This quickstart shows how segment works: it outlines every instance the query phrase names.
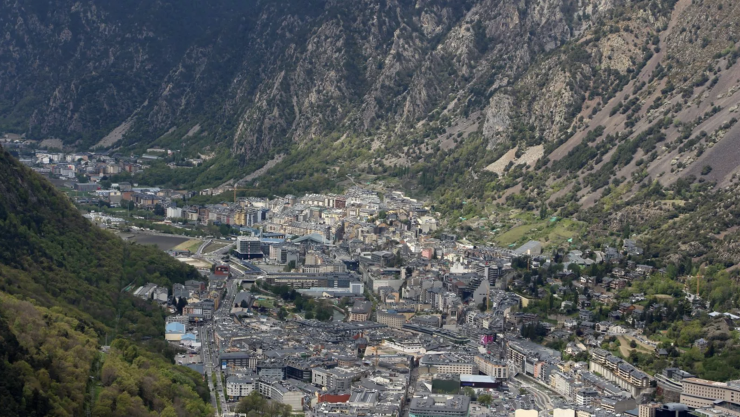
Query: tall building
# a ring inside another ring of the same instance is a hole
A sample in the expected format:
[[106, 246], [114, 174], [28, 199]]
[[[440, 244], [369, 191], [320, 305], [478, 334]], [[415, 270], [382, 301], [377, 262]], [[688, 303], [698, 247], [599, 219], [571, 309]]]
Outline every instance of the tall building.
[[478, 367], [480, 372], [498, 379], [508, 379], [508, 367], [505, 361], [496, 358], [489, 355], [481, 355], [483, 354], [474, 356], [474, 362]]
[[298, 264], [299, 258], [299, 249], [297, 245], [287, 244], [282, 244], [278, 245], [270, 245], [270, 259], [274, 260], [281, 264], [287, 264], [292, 261], [296, 264]]
[[496, 279], [500, 276], [501, 270], [496, 263], [480, 262], [475, 267], [477, 272], [483, 279], [487, 280], [492, 287], [496, 284]]
[[239, 236], [237, 238], [236, 251], [239, 257], [243, 259], [248, 259], [259, 258], [264, 257], [261, 248], [261, 243], [259, 238], [255, 237]]
[[592, 372], [597, 372], [607, 380], [630, 392], [634, 397], [638, 397], [645, 390], [649, 389], [651, 382], [653, 378], [622, 359], [617, 357], [602, 349], [591, 349], [591, 359], [589, 363], [589, 370]]

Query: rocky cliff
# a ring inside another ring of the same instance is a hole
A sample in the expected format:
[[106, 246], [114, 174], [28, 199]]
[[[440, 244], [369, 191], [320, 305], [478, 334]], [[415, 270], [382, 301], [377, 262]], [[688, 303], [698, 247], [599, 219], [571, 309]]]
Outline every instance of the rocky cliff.
[[489, 0], [485, 1], [281, 1], [147, 2], [127, 0], [117, 3], [56, 1], [48, 2], [3, 2], [0, 6], [0, 83], [0, 114], [3, 130], [23, 132], [35, 138], [58, 137], [67, 142], [89, 147], [113, 132], [101, 145], [112, 146], [122, 137], [126, 141], [152, 141], [169, 132], [182, 138], [196, 124], [200, 133], [243, 153], [262, 153], [274, 147], [340, 131], [371, 137], [379, 135], [393, 136], [438, 113], [467, 115], [485, 109], [492, 92], [513, 83], [539, 57], [580, 35], [602, 14], [621, 3], [617, 1], [578, 2], [574, 0], [520, 1]]
[[[4, 2], [0, 7], [0, 129], [38, 138], [57, 137], [76, 147], [142, 148], [155, 144], [190, 152], [220, 149], [252, 171], [277, 153], [288, 155], [277, 167], [293, 182], [318, 172], [336, 176], [349, 169], [417, 185], [451, 199], [466, 197], [455, 190], [462, 184], [480, 200], [499, 201], [515, 198], [522, 204], [545, 200], [557, 210], [572, 203], [589, 206], [625, 182], [632, 183], [631, 195], [641, 184], [657, 178], [665, 185], [712, 168], [705, 178], [726, 184], [733, 176], [736, 101], [738, 4], [716, 0], [476, 0], [240, 1], [182, 2], [125, 0], [111, 4], [96, 1]], [[290, 172], [290, 166], [308, 160], [311, 166]]]

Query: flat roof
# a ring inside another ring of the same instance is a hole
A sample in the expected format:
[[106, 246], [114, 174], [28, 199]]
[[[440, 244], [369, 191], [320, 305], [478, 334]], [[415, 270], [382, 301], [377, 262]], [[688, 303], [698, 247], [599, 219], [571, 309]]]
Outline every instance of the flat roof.
[[728, 384], [723, 382], [714, 381], [698, 378], [684, 378], [683, 377], [682, 382], [687, 382], [706, 385], [710, 385], [720, 387], [728, 387]]
[[460, 381], [486, 383], [495, 383], [496, 379], [490, 376], [485, 375], [460, 374]]

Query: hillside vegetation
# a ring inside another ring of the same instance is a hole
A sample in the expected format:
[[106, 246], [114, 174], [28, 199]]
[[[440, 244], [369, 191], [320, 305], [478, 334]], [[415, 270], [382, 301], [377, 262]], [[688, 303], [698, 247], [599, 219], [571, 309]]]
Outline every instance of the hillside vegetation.
[[[113, 235], [98, 229], [80, 215], [63, 194], [58, 193], [50, 183], [16, 161], [6, 151], [0, 151], [0, 330], [3, 347], [0, 351], [0, 401], [12, 415], [81, 415], [88, 409], [95, 415], [156, 415], [166, 412], [172, 415], [209, 415], [208, 390], [200, 375], [192, 371], [172, 365], [173, 352], [163, 340], [165, 314], [158, 306], [135, 298], [122, 290], [128, 286], [154, 282], [164, 285], [200, 278], [198, 272], [153, 248], [125, 243]], [[105, 339], [112, 341], [110, 352], [105, 356], [98, 351]], [[90, 376], [103, 385], [92, 385]]]
[[[113, 6], [92, 0], [73, 5], [67, 0], [53, 0], [53, 7], [36, 2], [23, 8], [12, 2], [1, 3], [0, 24], [8, 34], [0, 43], [0, 93], [0, 128], [36, 138], [60, 137], [68, 147], [89, 148], [114, 130], [118, 139], [109, 137], [100, 145], [122, 153], [142, 153], [153, 144], [177, 151], [132, 178], [121, 174], [112, 180], [168, 187], [206, 188], [245, 178], [240, 195], [269, 196], [341, 189], [352, 182], [380, 182], [429, 200], [450, 222], [448, 226], [473, 234], [476, 240], [511, 245], [532, 238], [558, 243], [589, 240], [612, 245], [631, 234], [650, 243], [650, 262], [675, 263], [685, 259], [733, 264], [740, 262], [733, 191], [738, 185], [740, 85], [738, 30], [740, 3], [717, 0], [551, 0], [516, 2], [504, 0], [283, 1], [273, 2], [220, 0], [213, 3], [126, 0]], [[211, 158], [191, 169], [173, 169], [167, 164], [206, 154]], [[510, 209], [545, 214], [536, 221], [521, 221], [503, 213]], [[224, 196], [198, 196], [192, 204], [225, 200]], [[269, 161], [278, 161], [260, 177], [249, 176]], [[549, 215], [568, 220], [548, 224]], [[76, 53], [84, 43], [86, 54]]]
[[[521, 193], [514, 205], [544, 200], [559, 209], [572, 203], [590, 205], [612, 186], [658, 178], [665, 186], [689, 174], [720, 182], [730, 180], [733, 168], [734, 114], [738, 108], [736, 26], [740, 11], [738, 4], [719, 0], [624, 0], [511, 2], [507, 0], [364, 0], [350, 3], [332, 0], [266, 2], [221, 0], [211, 3], [125, 0], [114, 5], [93, 0], [79, 3], [57, 0], [49, 4], [0, 2], [0, 24], [7, 36], [0, 41], [0, 83], [9, 87], [0, 91], [0, 129], [39, 139], [58, 137], [68, 146], [86, 149], [97, 144], [122, 151], [144, 152], [152, 144], [180, 151], [144, 172], [136, 181], [157, 185], [206, 187], [245, 177], [278, 155], [286, 155], [264, 176], [250, 180], [267, 192], [304, 192], [330, 188], [350, 174], [394, 182], [422, 194], [436, 194], [451, 211], [461, 198], [502, 201]], [[212, 155], [201, 167], [174, 170], [165, 164], [202, 154]], [[485, 169], [515, 148], [517, 157], [496, 174]], [[517, 159], [536, 147], [544, 152], [543, 157]], [[549, 190], [556, 182], [568, 180], [557, 193]]]

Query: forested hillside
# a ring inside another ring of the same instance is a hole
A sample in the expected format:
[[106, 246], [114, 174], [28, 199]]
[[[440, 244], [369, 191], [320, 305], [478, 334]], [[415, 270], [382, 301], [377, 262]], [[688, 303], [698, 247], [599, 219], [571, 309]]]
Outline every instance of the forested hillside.
[[[183, 416], [210, 414], [207, 387], [198, 373], [171, 364], [174, 353], [164, 342], [164, 312], [157, 306], [135, 298], [121, 291], [124, 287], [152, 282], [167, 286], [200, 276], [194, 269], [178, 262], [157, 249], [123, 242], [115, 236], [97, 228], [81, 216], [64, 195], [56, 191], [49, 182], [18, 163], [6, 151], [0, 151], [0, 335], [0, 403], [9, 412], [2, 415], [79, 415], [91, 410], [96, 415], [140, 415], [166, 413]], [[105, 339], [112, 341], [110, 354], [104, 355], [98, 350]], [[99, 376], [100, 387], [89, 386], [91, 376]]]

